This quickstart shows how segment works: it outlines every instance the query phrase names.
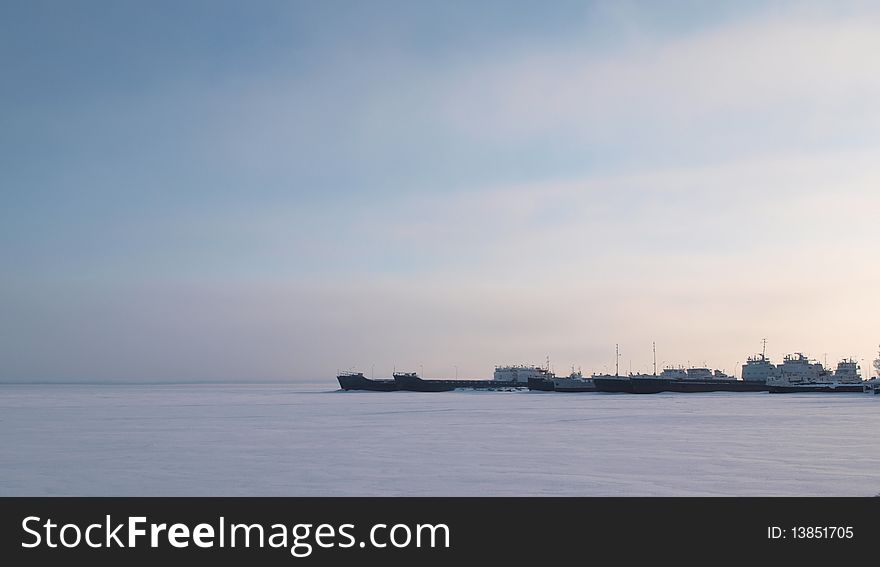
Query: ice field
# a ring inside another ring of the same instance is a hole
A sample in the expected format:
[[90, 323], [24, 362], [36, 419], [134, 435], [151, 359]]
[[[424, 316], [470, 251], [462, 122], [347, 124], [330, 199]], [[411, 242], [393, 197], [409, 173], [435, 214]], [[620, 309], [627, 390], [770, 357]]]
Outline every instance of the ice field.
[[880, 396], [857, 394], [804, 394], [728, 393], [633, 395], [628, 394], [458, 391], [445, 393], [377, 392], [340, 392], [332, 378], [318, 384], [264, 385], [0, 385], [0, 495], [153, 495], [422, 496], [542, 495], [563, 496], [873, 496], [880, 493]]

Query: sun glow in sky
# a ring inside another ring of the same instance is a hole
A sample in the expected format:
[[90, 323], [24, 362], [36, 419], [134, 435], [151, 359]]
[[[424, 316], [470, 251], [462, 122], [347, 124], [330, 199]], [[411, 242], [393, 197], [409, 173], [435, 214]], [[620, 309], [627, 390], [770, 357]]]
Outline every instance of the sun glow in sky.
[[83, 2], [18, 2], [0, 5], [0, 380], [327, 380], [349, 367], [384, 377], [396, 370], [421, 370], [429, 377], [489, 378], [494, 364], [551, 362], [559, 374], [580, 365], [585, 373], [613, 370], [615, 342], [621, 344], [621, 371], [649, 371], [652, 341], [657, 341], [658, 364], [704, 364], [731, 372], [767, 338], [772, 359], [797, 350], [832, 364], [846, 355], [861, 360], [866, 375], [876, 354], [880, 308], [880, 6], [859, 2]]

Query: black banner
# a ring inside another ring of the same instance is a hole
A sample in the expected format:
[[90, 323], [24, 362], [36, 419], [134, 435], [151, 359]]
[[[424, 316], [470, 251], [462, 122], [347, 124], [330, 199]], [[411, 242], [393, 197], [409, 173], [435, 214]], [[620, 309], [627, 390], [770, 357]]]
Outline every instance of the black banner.
[[0, 536], [5, 565], [71, 562], [88, 565], [153, 564], [209, 564], [214, 561], [245, 561], [258, 565], [337, 564], [341, 561], [381, 561], [383, 565], [430, 565], [487, 558], [514, 564], [555, 561], [596, 562], [598, 557], [624, 561], [664, 559], [696, 564], [725, 560], [843, 560], [866, 556], [875, 550], [880, 523], [880, 498], [182, 498], [3, 498]]

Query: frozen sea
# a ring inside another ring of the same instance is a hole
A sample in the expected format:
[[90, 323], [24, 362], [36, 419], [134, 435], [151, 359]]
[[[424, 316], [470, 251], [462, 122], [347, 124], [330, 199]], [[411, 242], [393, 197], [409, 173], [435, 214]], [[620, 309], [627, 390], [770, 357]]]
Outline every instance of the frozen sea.
[[330, 381], [318, 384], [265, 385], [0, 385], [0, 495], [120, 495], [453, 496], [514, 495], [592, 496], [872, 496], [880, 494], [880, 397], [863, 394], [806, 394], [726, 393], [637, 395], [592, 393], [568, 394], [533, 392], [340, 392]]

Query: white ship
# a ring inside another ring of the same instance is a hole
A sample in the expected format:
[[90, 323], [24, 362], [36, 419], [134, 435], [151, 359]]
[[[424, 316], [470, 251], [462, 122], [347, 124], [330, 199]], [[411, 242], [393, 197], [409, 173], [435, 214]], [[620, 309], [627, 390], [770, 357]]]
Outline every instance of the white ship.
[[573, 369], [570, 375], [565, 377], [559, 377], [549, 370], [549, 361], [547, 367], [515, 367], [518, 368], [525, 368], [528, 373], [528, 386], [530, 390], [564, 392], [582, 392], [595, 391], [595, 387], [592, 379], [583, 377], [582, 373]]
[[580, 370], [576, 371], [572, 370], [571, 374], [566, 377], [553, 377], [554, 391], [560, 392], [589, 392], [596, 391], [595, 384], [591, 378], [585, 378], [582, 374]]
[[810, 359], [802, 353], [795, 353], [784, 357], [783, 363], [777, 367], [777, 374], [766, 381], [771, 393], [816, 392], [838, 393], [843, 392], [864, 392], [864, 382], [860, 374], [860, 369], [856, 361], [852, 359], [845, 359], [839, 362], [835, 372], [825, 368], [822, 363]]
[[779, 368], [766, 357], [766, 338], [764, 341], [764, 347], [761, 354], [747, 358], [746, 362], [742, 367], [742, 380], [748, 382], [755, 382], [766, 383], [771, 379], [779, 377]]
[[538, 380], [551, 379], [555, 376], [546, 368], [538, 366], [524, 365], [508, 365], [504, 366], [496, 366], [494, 372], [493, 380], [497, 381], [514, 383], [526, 385], [531, 381]]
[[[660, 373], [659, 378], [670, 380], [734, 380], [734, 378], [726, 374], [720, 370], [714, 370], [704, 367], [692, 367], [688, 368], [676, 367], [666, 367]], [[634, 375], [633, 378], [654, 377], [650, 375]]]

